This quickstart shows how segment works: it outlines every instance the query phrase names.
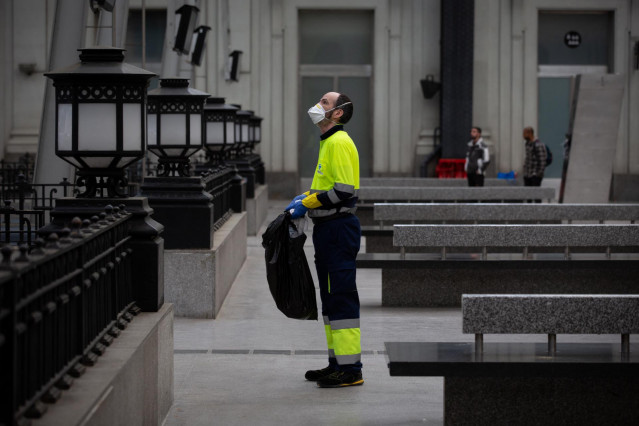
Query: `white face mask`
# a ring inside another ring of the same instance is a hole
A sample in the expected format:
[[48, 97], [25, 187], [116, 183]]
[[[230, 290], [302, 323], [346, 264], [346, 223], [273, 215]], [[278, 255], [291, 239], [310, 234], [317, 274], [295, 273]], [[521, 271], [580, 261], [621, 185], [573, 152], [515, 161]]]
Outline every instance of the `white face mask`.
[[[324, 109], [319, 103], [315, 105], [308, 110], [308, 113], [313, 123], [317, 125], [326, 118], [325, 114], [330, 112], [345, 105], [352, 103], [348, 102], [341, 105], [330, 110], [326, 111]], [[336, 124], [340, 124], [335, 122], [334, 122]]]

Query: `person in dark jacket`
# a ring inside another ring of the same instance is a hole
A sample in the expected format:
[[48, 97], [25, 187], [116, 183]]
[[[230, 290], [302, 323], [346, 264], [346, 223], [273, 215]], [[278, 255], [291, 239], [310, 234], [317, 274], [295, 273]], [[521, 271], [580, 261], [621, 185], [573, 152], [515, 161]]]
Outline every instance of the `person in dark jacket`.
[[526, 127], [523, 131], [523, 137], [525, 141], [525, 148], [524, 173], [523, 172], [525, 186], [541, 186], [546, 165], [546, 152], [545, 145], [535, 138], [534, 129], [531, 127]]
[[488, 148], [481, 136], [481, 128], [477, 127], [472, 127], [470, 135], [472, 139], [468, 143], [468, 148], [464, 169], [467, 172], [468, 186], [484, 186], [484, 173], [490, 162], [490, 158]]

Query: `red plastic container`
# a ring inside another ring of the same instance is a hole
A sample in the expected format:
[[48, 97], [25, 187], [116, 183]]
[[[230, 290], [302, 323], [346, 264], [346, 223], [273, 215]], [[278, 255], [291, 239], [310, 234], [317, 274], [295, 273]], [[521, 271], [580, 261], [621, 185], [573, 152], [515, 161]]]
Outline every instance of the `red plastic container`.
[[436, 167], [435, 171], [438, 178], [466, 178], [466, 173], [464, 170], [465, 159], [440, 159]]

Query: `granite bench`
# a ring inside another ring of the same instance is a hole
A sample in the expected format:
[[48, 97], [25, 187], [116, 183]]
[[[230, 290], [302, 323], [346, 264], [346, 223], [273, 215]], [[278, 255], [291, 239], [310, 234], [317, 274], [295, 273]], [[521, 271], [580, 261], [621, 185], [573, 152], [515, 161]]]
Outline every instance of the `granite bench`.
[[444, 377], [444, 419], [446, 425], [469, 424], [569, 424], [590, 425], [613, 424], [639, 424], [639, 346], [629, 344], [629, 334], [639, 333], [639, 295], [463, 295], [463, 333], [490, 333], [511, 334], [530, 333], [615, 334], [622, 334], [622, 351], [617, 344], [584, 342], [557, 344], [553, 337], [548, 344], [513, 342], [483, 344], [483, 337], [473, 344], [464, 342], [385, 342], [390, 376], [429, 376]]
[[466, 203], [471, 202], [481, 203], [486, 202], [496, 203], [500, 202], [521, 203], [537, 201], [553, 202], [555, 198], [555, 189], [544, 187], [505, 186], [485, 187], [408, 187], [404, 186], [390, 187], [386, 186], [372, 187], [360, 187], [358, 194], [358, 209], [357, 214], [360, 219], [361, 224], [366, 226], [374, 224], [373, 215], [374, 204], [381, 202], [458, 202]]
[[629, 351], [629, 334], [639, 332], [639, 295], [549, 295], [545, 294], [497, 295], [465, 294], [462, 298], [463, 333], [475, 334], [475, 354], [483, 354], [483, 334], [548, 334], [548, 355], [556, 356], [556, 334], [621, 334], [621, 352], [627, 355]]
[[586, 222], [604, 223], [608, 221], [621, 221], [633, 224], [639, 219], [639, 204], [557, 204], [485, 203], [473, 204], [451, 203], [374, 203], [374, 226], [362, 226], [362, 235], [367, 237], [366, 244], [366, 252], [379, 253], [399, 251], [399, 247], [394, 247], [392, 242], [393, 224], [422, 223], [441, 224], [540, 224]]
[[[382, 268], [382, 306], [460, 307], [462, 293], [501, 294], [543, 293], [560, 294], [639, 294], [639, 225], [606, 224], [571, 224], [543, 225], [394, 225], [394, 245], [400, 248], [400, 253], [358, 253], [357, 268]], [[429, 253], [406, 253], [405, 247], [421, 247]]]

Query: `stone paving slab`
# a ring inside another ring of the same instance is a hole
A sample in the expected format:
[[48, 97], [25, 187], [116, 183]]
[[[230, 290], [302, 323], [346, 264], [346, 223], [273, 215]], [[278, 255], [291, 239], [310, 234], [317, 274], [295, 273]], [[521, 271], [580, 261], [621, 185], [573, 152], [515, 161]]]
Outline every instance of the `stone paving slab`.
[[[175, 318], [175, 401], [166, 421], [166, 426], [187, 425], [349, 425], [443, 425], [443, 378], [402, 378], [389, 376], [384, 353], [384, 341], [451, 341], [473, 342], [475, 337], [462, 333], [461, 309], [387, 308], [381, 306], [381, 269], [365, 269], [356, 271], [361, 302], [362, 340], [365, 385], [359, 387], [336, 389], [321, 389], [302, 378], [307, 369], [324, 367], [327, 359], [321, 354], [325, 349], [324, 329], [319, 322], [288, 319], [276, 309], [266, 282], [261, 234], [267, 225], [288, 204], [289, 200], [271, 200], [268, 218], [257, 236], [248, 238], [247, 259], [216, 319]], [[618, 343], [618, 336], [603, 335], [584, 340], [584, 336], [562, 336], [562, 342], [596, 341]], [[546, 342], [547, 335], [514, 335], [508, 341]], [[306, 253], [316, 283], [309, 227]], [[499, 341], [498, 336], [488, 335], [484, 341]], [[260, 351], [281, 351], [274, 354], [254, 353]]]

